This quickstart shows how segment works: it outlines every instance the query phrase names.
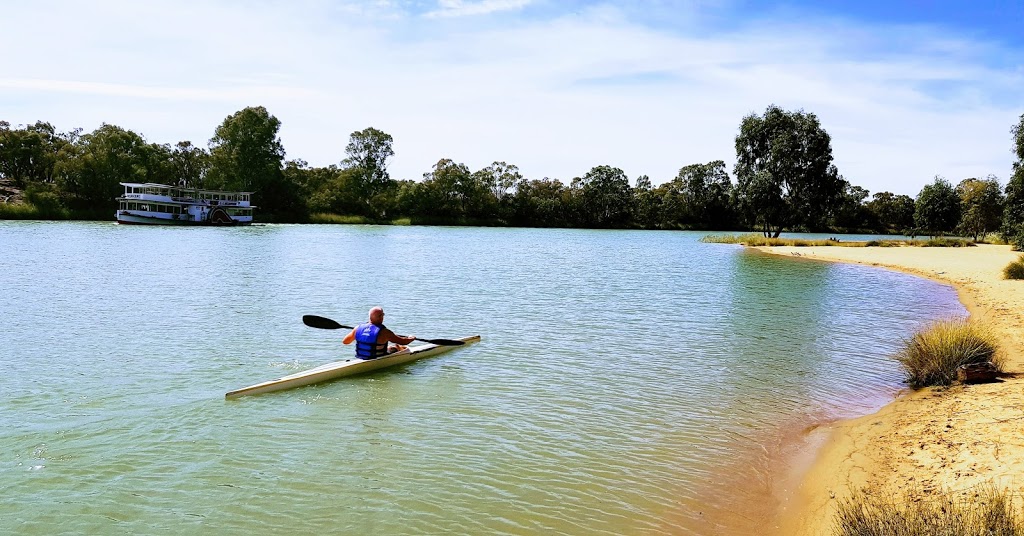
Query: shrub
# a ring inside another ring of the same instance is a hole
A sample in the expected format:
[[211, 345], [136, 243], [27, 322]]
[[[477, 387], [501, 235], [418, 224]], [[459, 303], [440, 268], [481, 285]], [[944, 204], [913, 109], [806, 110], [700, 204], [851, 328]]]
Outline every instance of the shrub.
[[1003, 271], [1005, 278], [1017, 280], [1024, 279], [1024, 256], [1022, 256], [1017, 260], [1012, 262], [1005, 267]]
[[988, 485], [977, 490], [972, 497], [957, 496], [950, 492], [945, 492], [933, 497], [926, 498], [909, 494], [896, 502], [887, 497], [870, 497], [862, 491], [856, 492], [848, 499], [840, 502], [834, 527], [834, 534], [838, 536], [923, 536], [940, 535], [1015, 536], [1024, 534], [1024, 529], [1009, 492], [997, 490], [994, 486]]
[[975, 245], [970, 239], [939, 237], [937, 238], [933, 238], [921, 244], [922, 247], [970, 247]]
[[1013, 251], [1024, 251], [1024, 225], [1019, 225], [1015, 233], [1010, 234], [1006, 237], [1008, 242], [1012, 247]]
[[951, 385], [956, 379], [958, 366], [966, 364], [982, 363], [992, 361], [1001, 372], [1000, 357], [997, 353], [997, 343], [995, 335], [988, 329], [966, 320], [944, 320], [933, 323], [903, 342], [902, 348], [898, 352], [897, 357], [906, 372], [908, 384], [914, 388]]

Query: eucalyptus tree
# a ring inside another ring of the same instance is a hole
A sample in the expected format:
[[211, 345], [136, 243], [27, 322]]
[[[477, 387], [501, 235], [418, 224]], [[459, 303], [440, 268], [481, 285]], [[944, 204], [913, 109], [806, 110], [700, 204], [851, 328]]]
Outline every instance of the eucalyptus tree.
[[149, 171], [151, 149], [139, 134], [114, 125], [104, 124], [96, 130], [77, 139], [75, 143], [68, 144], [59, 152], [54, 171], [58, 185], [73, 208], [95, 209], [112, 208], [116, 197], [122, 193], [119, 182], [147, 182]]
[[962, 234], [972, 236], [975, 241], [993, 231], [998, 229], [1002, 221], [1003, 207], [1004, 202], [1002, 190], [996, 178], [991, 175], [985, 179], [969, 178], [962, 181], [956, 186], [956, 192], [960, 198], [961, 210], [959, 229]]
[[434, 166], [432, 171], [424, 174], [420, 191], [426, 203], [420, 205], [420, 210], [426, 215], [448, 218], [461, 218], [467, 216], [469, 212], [469, 206], [479, 189], [477, 183], [473, 180], [467, 165], [448, 159], [441, 159]]
[[915, 202], [915, 223], [920, 230], [933, 237], [942, 235], [955, 229], [959, 221], [961, 212], [960, 198], [950, 183], [940, 176], [936, 176], [933, 183], [925, 186], [918, 195]]
[[633, 189], [634, 209], [633, 221], [642, 228], [654, 228], [662, 225], [661, 210], [661, 199], [658, 192], [653, 187], [649, 177], [645, 174], [637, 178], [636, 183]]
[[566, 227], [572, 223], [569, 217], [569, 209], [571, 194], [570, 189], [557, 179], [544, 178], [539, 180], [521, 180], [516, 186], [512, 201], [514, 212], [514, 222], [519, 225], [535, 227]]
[[357, 196], [363, 204], [362, 212], [372, 216], [380, 216], [379, 206], [383, 201], [377, 197], [391, 187], [391, 179], [387, 170], [388, 159], [394, 156], [393, 136], [372, 127], [352, 133], [345, 151], [346, 157], [341, 164], [342, 169], [350, 170]]
[[844, 190], [837, 207], [835, 207], [833, 215], [832, 226], [841, 229], [852, 230], [863, 229], [872, 226], [876, 223], [872, 221], [874, 214], [867, 208], [866, 201], [871, 193], [863, 187], [853, 185], [844, 180]]
[[298, 186], [286, 179], [282, 172], [285, 151], [278, 135], [281, 122], [263, 107], [246, 107], [229, 116], [216, 128], [214, 136], [209, 142], [210, 150], [209, 159], [210, 165], [205, 182], [206, 187], [254, 192], [254, 204], [259, 205], [263, 214], [283, 215], [287, 219], [301, 218], [306, 209], [299, 195]]
[[621, 169], [604, 165], [595, 167], [582, 177], [574, 178], [571, 185], [577, 221], [585, 227], [607, 228], [620, 227], [629, 222], [633, 208], [633, 196], [627, 177]]
[[260, 193], [264, 187], [280, 180], [285, 151], [278, 135], [281, 123], [277, 118], [269, 114], [265, 107], [246, 107], [229, 116], [216, 128], [214, 136], [209, 140], [210, 154], [210, 167], [207, 178], [207, 187], [214, 188], [251, 191]]
[[678, 183], [678, 191], [682, 197], [681, 201], [689, 222], [701, 227], [722, 229], [731, 225], [731, 201], [733, 186], [724, 161], [717, 160], [704, 164], [693, 164], [681, 168], [674, 182]]
[[1013, 164], [1013, 172], [1005, 190], [1005, 204], [1002, 227], [1002, 233], [1005, 239], [1012, 242], [1017, 250], [1024, 250], [1024, 114], [1022, 114], [1019, 123], [1013, 127], [1011, 131], [1014, 141], [1014, 149], [1017, 159]]
[[78, 134], [61, 134], [49, 123], [41, 121], [19, 128], [11, 129], [8, 122], [0, 120], [0, 177], [9, 178], [17, 188], [24, 188], [33, 183], [52, 183], [54, 179], [54, 169], [57, 159], [57, 154]]
[[877, 221], [881, 231], [888, 232], [902, 232], [911, 229], [914, 225], [914, 218], [915, 204], [914, 199], [906, 195], [897, 195], [891, 192], [886, 191], [876, 193], [872, 196], [872, 200], [865, 205]]
[[[737, 197], [748, 223], [760, 228], [767, 234], [778, 236], [784, 227], [820, 228], [840, 201], [844, 185], [833, 162], [830, 136], [821, 126], [816, 115], [801, 111], [789, 112], [773, 105], [768, 107], [763, 116], [751, 114], [743, 118], [735, 143], [737, 158], [735, 173], [737, 177]], [[772, 182], [771, 188], [764, 181]]]
[[209, 154], [203, 148], [195, 146], [189, 141], [180, 141], [173, 147], [170, 157], [171, 166], [175, 184], [182, 187], [202, 187], [210, 164]]
[[523, 177], [517, 166], [501, 161], [495, 161], [490, 165], [473, 173], [472, 178], [479, 190], [479, 206], [473, 207], [480, 217], [489, 218], [497, 217], [503, 220], [508, 220], [514, 217], [512, 203], [515, 193], [516, 185], [522, 181]]

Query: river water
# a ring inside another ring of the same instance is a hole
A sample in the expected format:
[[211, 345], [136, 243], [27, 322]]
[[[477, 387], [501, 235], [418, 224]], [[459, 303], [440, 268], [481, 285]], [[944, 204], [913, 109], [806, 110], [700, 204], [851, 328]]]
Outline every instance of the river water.
[[[240, 228], [156, 228], [97, 223], [0, 222], [0, 534], [254, 534], [739, 534], [770, 523], [779, 488], [778, 463], [800, 431], [819, 423], [874, 411], [898, 393], [902, 374], [890, 356], [901, 338], [933, 318], [965, 314], [952, 289], [933, 282], [873, 268], [767, 256], [735, 246], [699, 243], [701, 232], [287, 225]], [[384, 305], [391, 329], [427, 339], [482, 334], [482, 342], [400, 368], [279, 393], [225, 401], [227, 391], [349, 356], [338, 332], [306, 328], [300, 316], [315, 313], [352, 326], [374, 305]]]

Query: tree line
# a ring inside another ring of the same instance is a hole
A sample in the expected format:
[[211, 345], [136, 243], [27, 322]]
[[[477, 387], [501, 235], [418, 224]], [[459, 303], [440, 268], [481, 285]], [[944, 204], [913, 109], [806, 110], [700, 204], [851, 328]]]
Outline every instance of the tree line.
[[278, 134], [282, 123], [263, 107], [248, 107], [223, 119], [205, 148], [184, 140], [174, 145], [149, 143], [138, 133], [108, 123], [85, 135], [80, 128], [62, 133], [45, 121], [14, 128], [0, 120], [0, 178], [14, 185], [41, 216], [60, 213], [107, 219], [122, 191], [119, 182], [149, 182], [201, 188], [251, 191], [261, 221], [298, 222], [316, 221], [326, 214], [357, 216], [361, 221], [386, 223], [407, 217], [412, 223], [607, 228], [755, 230], [774, 237], [783, 231], [869, 232], [926, 235], [958, 234], [978, 238], [997, 230], [1007, 238], [1024, 237], [1024, 114], [1011, 130], [1017, 160], [1005, 190], [995, 176], [967, 178], [954, 185], [938, 176], [914, 198], [889, 192], [871, 193], [845, 180], [833, 163], [831, 138], [813, 113], [785, 110], [773, 105], [762, 114], [751, 113], [742, 119], [735, 141], [736, 161], [732, 177], [723, 160], [684, 165], [676, 176], [654, 187], [648, 176], [640, 176], [631, 184], [623, 169], [601, 164], [566, 183], [553, 178], [525, 178], [515, 165], [499, 161], [475, 171], [452, 159], [442, 158], [418, 180], [392, 179], [386, 168], [394, 154], [392, 136], [372, 127], [351, 134], [342, 159], [335, 165], [314, 168], [300, 159], [285, 161], [285, 151]]

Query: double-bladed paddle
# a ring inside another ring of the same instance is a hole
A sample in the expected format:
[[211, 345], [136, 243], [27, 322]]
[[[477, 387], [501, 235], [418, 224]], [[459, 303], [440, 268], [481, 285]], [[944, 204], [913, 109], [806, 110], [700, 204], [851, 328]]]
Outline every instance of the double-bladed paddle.
[[[331, 319], [314, 315], [304, 315], [302, 318], [304, 324], [313, 328], [326, 329], [355, 329], [351, 326], [342, 325]], [[428, 339], [414, 338], [417, 340], [433, 344], [445, 346], [450, 346], [465, 345], [464, 341], [447, 339]]]

